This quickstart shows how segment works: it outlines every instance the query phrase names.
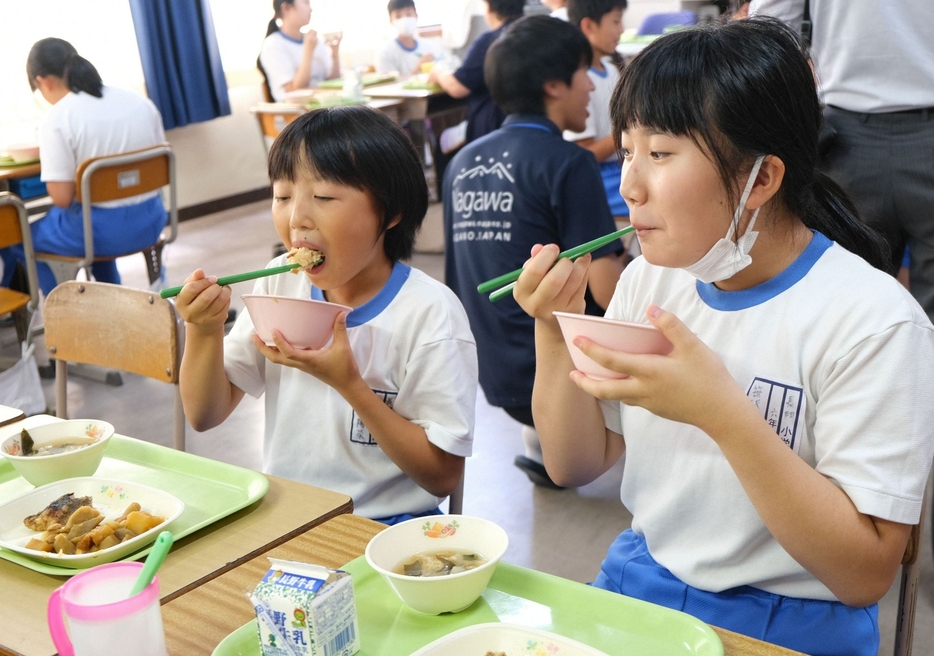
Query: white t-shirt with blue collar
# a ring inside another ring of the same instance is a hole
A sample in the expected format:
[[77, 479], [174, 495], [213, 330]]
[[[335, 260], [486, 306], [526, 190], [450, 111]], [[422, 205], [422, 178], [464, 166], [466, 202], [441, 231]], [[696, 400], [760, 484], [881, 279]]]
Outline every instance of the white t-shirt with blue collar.
[[[620, 76], [618, 69], [608, 56], [601, 59], [604, 71], [598, 70], [591, 66], [588, 70], [588, 75], [595, 87], [591, 92], [587, 107], [588, 113], [584, 131], [578, 133], [566, 130], [563, 135], [566, 140], [575, 141], [591, 138], [599, 140], [612, 134], [612, 123], [610, 117], [610, 102], [612, 95]], [[613, 152], [605, 161], [618, 161], [617, 155]]]
[[440, 41], [432, 39], [416, 39], [415, 45], [411, 48], [406, 47], [397, 39], [393, 39], [384, 45], [377, 58], [377, 71], [386, 73], [393, 72], [399, 73], [403, 77], [410, 77], [424, 55], [432, 54], [436, 60], [441, 58], [443, 52]]
[[[293, 80], [301, 64], [304, 48], [303, 41], [294, 39], [278, 30], [264, 39], [259, 59], [265, 73], [274, 102], [282, 102], [285, 98], [285, 85]], [[333, 54], [320, 35], [312, 56], [312, 62], [309, 80], [306, 83], [308, 87], [315, 87], [330, 76], [333, 65]]]
[[[934, 327], [908, 292], [896, 281], [817, 232], [795, 263], [773, 279], [747, 290], [727, 292], [700, 282], [683, 270], [653, 266], [640, 257], [626, 267], [606, 316], [645, 324], [646, 307], [654, 303], [678, 316], [721, 360], [787, 446], [845, 492], [861, 513], [909, 525], [919, 521], [924, 487], [934, 454]], [[833, 600], [835, 595], [787, 553], [768, 531], [716, 443], [696, 427], [660, 418], [643, 409], [614, 402], [600, 402], [608, 428], [623, 435], [627, 446], [620, 498], [633, 515], [632, 530], [645, 537], [651, 556], [684, 582], [714, 592], [745, 585], [792, 597]]]
[[[361, 374], [370, 387], [400, 415], [425, 429], [429, 441], [449, 453], [464, 457], [471, 456], [477, 383], [476, 347], [462, 306], [450, 290], [421, 271], [397, 262], [386, 285], [374, 298], [353, 310], [348, 317], [348, 336]], [[254, 398], [265, 394], [264, 472], [347, 494], [353, 499], [355, 513], [374, 519], [434, 509], [443, 500], [418, 487], [378, 446], [351, 407], [334, 389], [305, 372], [266, 361], [250, 340], [255, 331], [248, 312], [242, 312], [224, 343], [225, 370], [231, 382]], [[257, 280], [252, 293], [325, 300], [305, 275], [279, 274]], [[284, 254], [269, 263], [270, 267], [286, 264]]]

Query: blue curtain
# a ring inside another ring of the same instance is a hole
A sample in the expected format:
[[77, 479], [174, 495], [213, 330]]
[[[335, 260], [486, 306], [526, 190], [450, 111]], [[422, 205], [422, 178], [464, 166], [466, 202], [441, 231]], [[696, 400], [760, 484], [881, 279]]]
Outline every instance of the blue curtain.
[[161, 113], [165, 129], [170, 129], [231, 114], [229, 98], [208, 0], [129, 0], [148, 94]]

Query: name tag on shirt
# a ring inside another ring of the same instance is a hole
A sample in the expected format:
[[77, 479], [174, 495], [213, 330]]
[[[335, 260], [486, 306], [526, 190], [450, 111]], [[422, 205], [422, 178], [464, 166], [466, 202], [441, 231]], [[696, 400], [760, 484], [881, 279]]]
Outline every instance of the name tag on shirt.
[[804, 429], [805, 405], [805, 397], [803, 387], [756, 376], [747, 390], [747, 395], [782, 441], [798, 454]]
[[[366, 445], [377, 445], [377, 443], [373, 438], [355, 411], [353, 413], [350, 440], [355, 443]], [[393, 392], [381, 390], [372, 390], [376, 395], [382, 398], [383, 402], [390, 408], [393, 408], [398, 392]]]

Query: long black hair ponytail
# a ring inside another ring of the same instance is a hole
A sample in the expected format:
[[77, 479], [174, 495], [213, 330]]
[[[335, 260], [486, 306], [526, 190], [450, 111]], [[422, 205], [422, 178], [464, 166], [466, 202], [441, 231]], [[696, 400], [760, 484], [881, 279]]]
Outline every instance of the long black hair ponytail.
[[281, 18], [281, 8], [283, 4], [294, 4], [294, 0], [273, 0], [274, 17], [268, 22], [266, 36], [268, 36], [280, 30], [277, 20]]
[[751, 19], [688, 29], [663, 36], [644, 49], [624, 70], [612, 97], [610, 111], [618, 146], [621, 132], [636, 126], [690, 138], [702, 149], [710, 154], [734, 207], [738, 204], [740, 172], [748, 171], [757, 155], [775, 155], [785, 164], [785, 174], [777, 199], [809, 228], [820, 232], [883, 271], [890, 269], [888, 247], [882, 237], [859, 220], [857, 211], [842, 189], [818, 169], [818, 133], [823, 119], [811, 66], [801, 51], [796, 34], [777, 20], [757, 17]]
[[61, 78], [68, 89], [74, 92], [84, 92], [98, 98], [102, 97], [102, 80], [96, 68], [90, 62], [79, 55], [74, 47], [67, 41], [57, 38], [47, 38], [34, 43], [27, 58], [27, 74], [31, 90], [36, 91], [36, 76], [53, 76]]

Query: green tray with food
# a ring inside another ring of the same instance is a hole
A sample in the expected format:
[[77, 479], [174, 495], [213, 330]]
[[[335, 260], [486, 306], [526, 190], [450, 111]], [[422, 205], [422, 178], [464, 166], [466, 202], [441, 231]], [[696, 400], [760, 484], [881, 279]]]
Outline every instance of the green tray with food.
[[[56, 498], [73, 491], [76, 497], [91, 496], [94, 506], [102, 509], [104, 523], [112, 523], [133, 501], [141, 501], [142, 509], [147, 510], [147, 494], [167, 493], [183, 505], [183, 511], [174, 518], [168, 513], [166, 526], [177, 540], [213, 523], [261, 499], [268, 491], [269, 483], [262, 473], [116, 434], [107, 441], [100, 465], [92, 476], [72, 479], [81, 489], [65, 490], [64, 481], [36, 487], [25, 480], [6, 457], [0, 456], [0, 509], [14, 505], [28, 508], [12, 519], [0, 513], [7, 525], [0, 525], [0, 535], [8, 535], [14, 544], [27, 543], [19, 525], [30, 515], [41, 515], [54, 500], [42, 491], [55, 486]], [[37, 553], [33, 558], [19, 550], [0, 548], [0, 557], [38, 572], [60, 576], [71, 576], [97, 564], [100, 557], [63, 557], [58, 565], [53, 555]], [[24, 427], [28, 429], [60, 420], [46, 416], [36, 416], [18, 424], [0, 427], [0, 443]], [[117, 560], [137, 560], [150, 552], [152, 540], [129, 553], [121, 553]], [[161, 514], [166, 515], [174, 506], [169, 505]], [[117, 490], [121, 482], [127, 490]], [[114, 500], [115, 493], [125, 495]], [[145, 495], [139, 500], [132, 497]]]
[[[396, 81], [397, 76], [393, 74], [381, 73], [364, 73], [361, 79], [361, 83], [364, 87]], [[325, 80], [318, 84], [316, 88], [327, 89], [342, 89], [345, 81], [341, 78], [330, 79]]]
[[[420, 614], [404, 606], [382, 577], [361, 557], [342, 568], [352, 575], [361, 646], [358, 656], [406, 656], [467, 627], [495, 623], [556, 634], [610, 655], [649, 654], [656, 656], [723, 656], [722, 643], [711, 628], [699, 620], [683, 613], [558, 577], [500, 562], [482, 597], [464, 611], [433, 616]], [[213, 656], [261, 656], [256, 625], [254, 620], [231, 634], [213, 651]], [[491, 641], [489, 649], [496, 647]]]

